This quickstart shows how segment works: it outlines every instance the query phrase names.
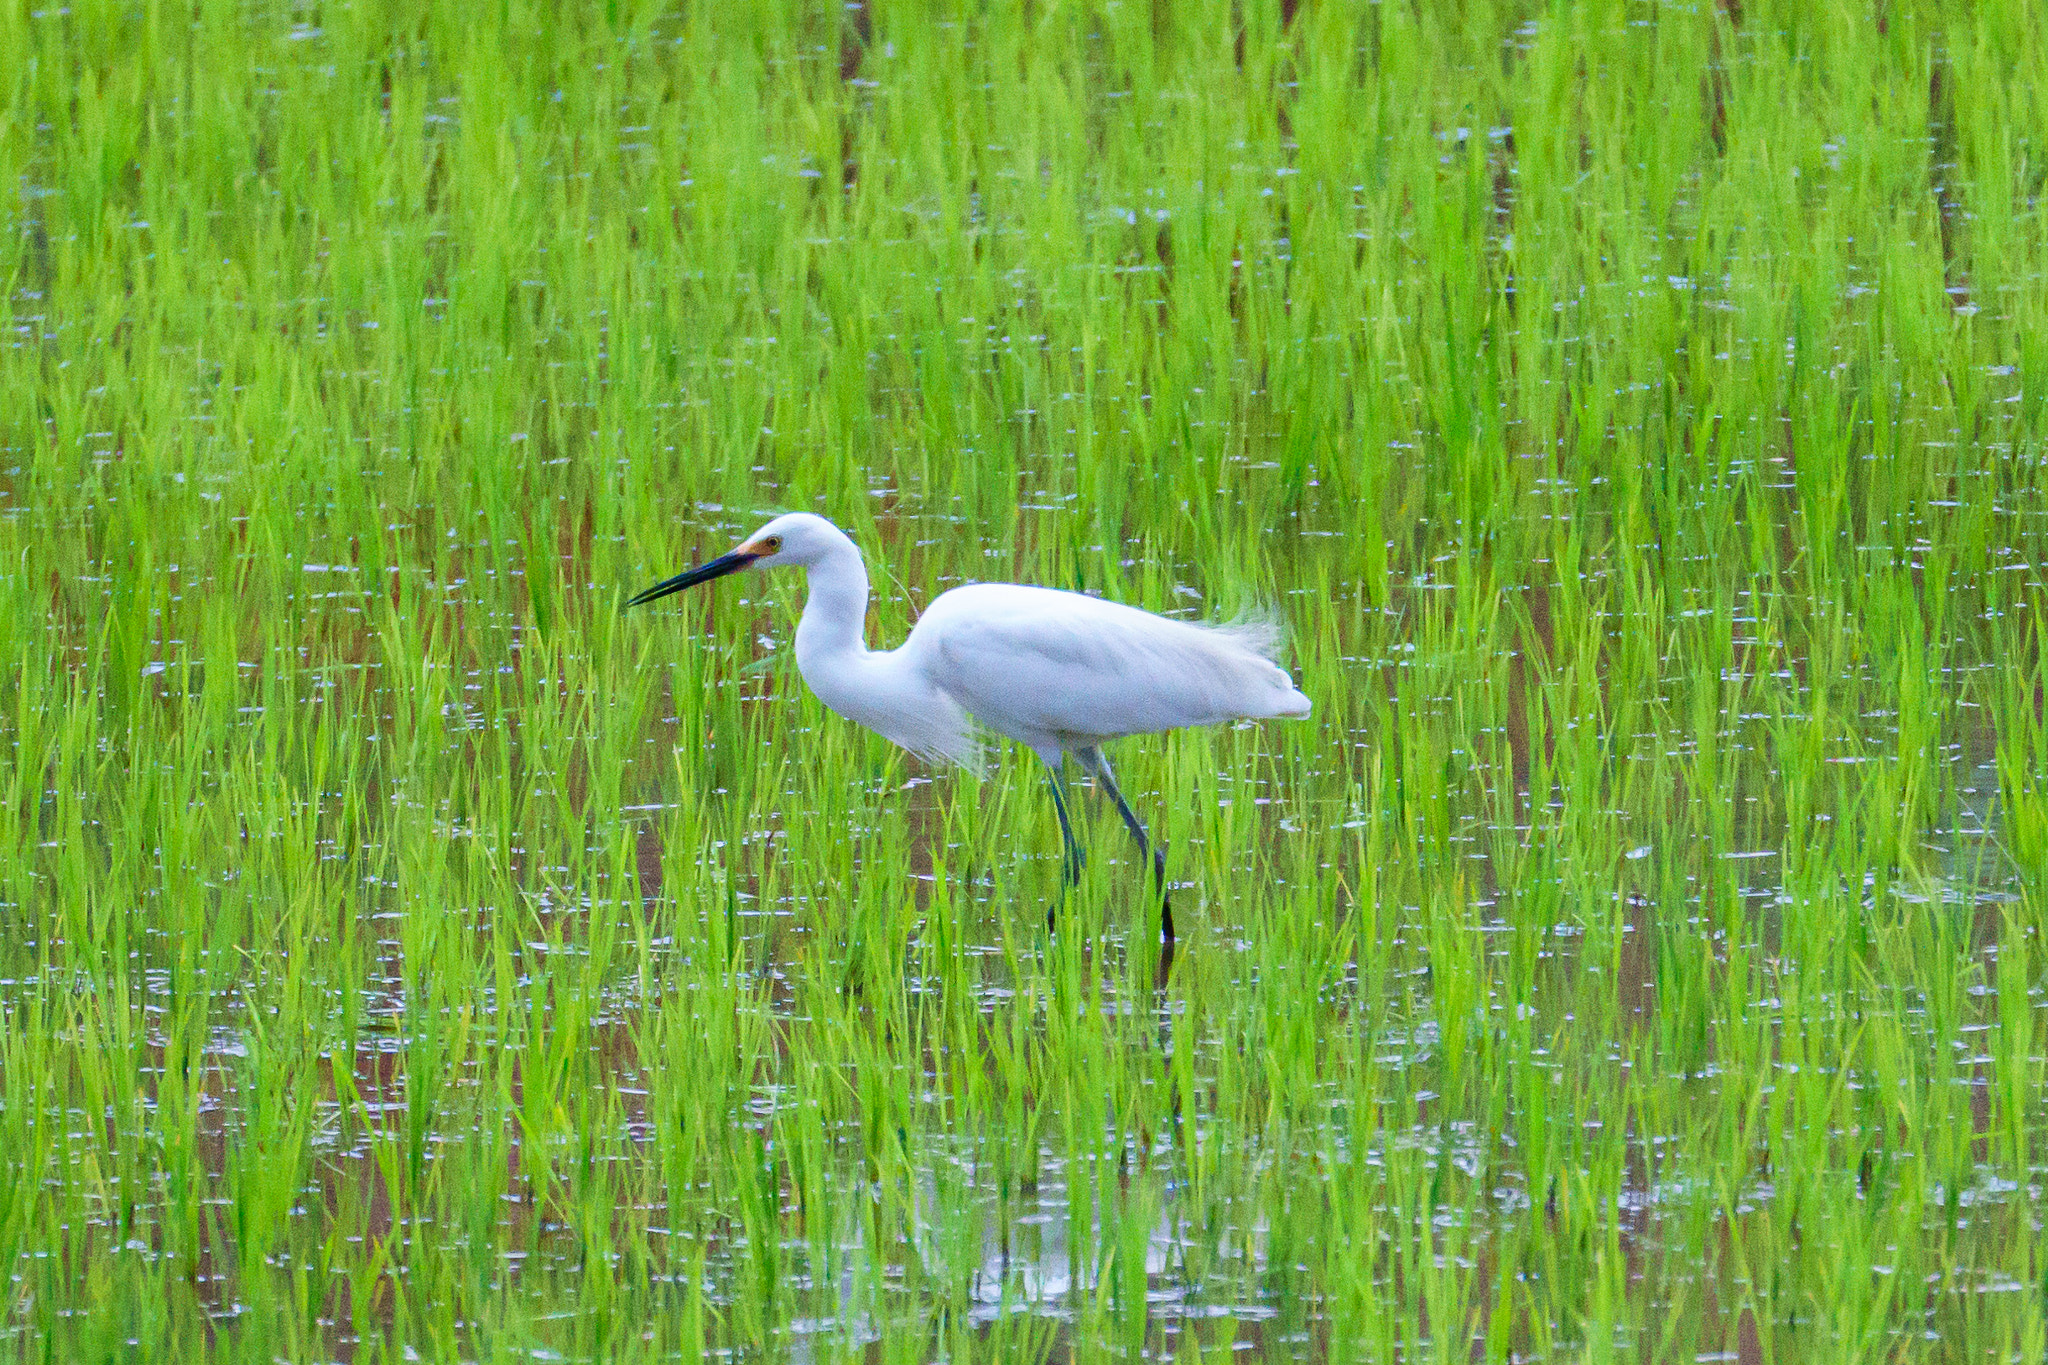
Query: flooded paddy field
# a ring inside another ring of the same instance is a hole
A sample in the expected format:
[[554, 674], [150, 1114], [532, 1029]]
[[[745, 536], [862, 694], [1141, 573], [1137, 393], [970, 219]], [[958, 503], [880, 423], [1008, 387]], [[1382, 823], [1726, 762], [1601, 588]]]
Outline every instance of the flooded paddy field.
[[[2044, 1109], [2048, 301], [2042, 25], [2026, 5], [1044, 5], [1022, 10], [203, 4], [0, 12], [0, 286], [0, 1351], [20, 1360], [1930, 1360], [2040, 1360], [2048, 1344]], [[812, 699], [790, 656], [801, 582], [756, 577], [623, 613], [630, 593], [727, 548], [775, 509], [824, 512], [860, 542], [876, 586], [868, 640], [889, 645], [945, 586], [987, 578], [1075, 587], [1190, 620], [1274, 610], [1312, 717], [1120, 743], [1121, 786], [1167, 845], [1180, 938], [1170, 955], [1113, 810], [1077, 792], [1090, 865], [1050, 935], [1061, 845], [1037, 761], [1010, 745], [983, 779], [926, 768]]]

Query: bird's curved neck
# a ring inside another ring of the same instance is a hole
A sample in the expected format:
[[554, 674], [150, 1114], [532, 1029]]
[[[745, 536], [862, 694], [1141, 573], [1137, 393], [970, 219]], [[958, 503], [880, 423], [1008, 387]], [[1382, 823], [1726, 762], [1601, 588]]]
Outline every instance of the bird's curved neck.
[[862, 632], [870, 587], [861, 554], [852, 541], [842, 536], [830, 553], [808, 566], [808, 596], [796, 635], [796, 649], [799, 665], [808, 672], [812, 663], [833, 656], [867, 654]]

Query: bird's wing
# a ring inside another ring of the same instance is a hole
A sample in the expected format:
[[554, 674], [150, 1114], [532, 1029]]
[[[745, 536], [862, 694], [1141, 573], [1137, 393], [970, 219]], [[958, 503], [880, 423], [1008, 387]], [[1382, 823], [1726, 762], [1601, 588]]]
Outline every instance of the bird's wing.
[[1308, 702], [1266, 654], [1277, 644], [1276, 632], [1257, 624], [1208, 628], [1079, 594], [1017, 585], [972, 585], [941, 595], [918, 622], [910, 641], [924, 650], [931, 678], [985, 726], [1030, 743], [1037, 737], [1085, 741], [1253, 717], [1307, 714]]

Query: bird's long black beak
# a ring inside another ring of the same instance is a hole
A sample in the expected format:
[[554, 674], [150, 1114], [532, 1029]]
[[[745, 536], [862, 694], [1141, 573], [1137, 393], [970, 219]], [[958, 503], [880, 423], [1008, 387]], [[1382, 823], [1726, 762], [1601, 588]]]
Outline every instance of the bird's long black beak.
[[698, 584], [724, 576], [747, 567], [760, 554], [743, 547], [656, 584], [629, 599], [625, 605], [629, 607], [649, 603]]

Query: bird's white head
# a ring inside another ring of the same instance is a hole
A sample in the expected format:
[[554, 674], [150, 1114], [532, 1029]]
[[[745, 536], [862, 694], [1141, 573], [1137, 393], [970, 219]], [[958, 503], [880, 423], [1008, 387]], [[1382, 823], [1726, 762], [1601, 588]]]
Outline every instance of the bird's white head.
[[657, 584], [629, 599], [628, 607], [650, 602], [687, 588], [743, 569], [788, 566], [811, 567], [836, 550], [853, 548], [849, 539], [829, 521], [812, 513], [787, 513], [768, 522], [730, 552]]
[[848, 543], [848, 538], [828, 520], [815, 514], [798, 512], [778, 516], [760, 528], [732, 553], [749, 556], [749, 567], [764, 568], [783, 566], [808, 567], [824, 557], [827, 553]]

